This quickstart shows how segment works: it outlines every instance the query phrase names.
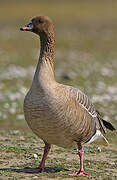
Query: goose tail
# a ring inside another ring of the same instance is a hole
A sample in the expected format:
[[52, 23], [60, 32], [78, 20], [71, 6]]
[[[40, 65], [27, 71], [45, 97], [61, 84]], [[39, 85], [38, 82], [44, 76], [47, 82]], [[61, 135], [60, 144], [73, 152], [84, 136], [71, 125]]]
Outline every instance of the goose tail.
[[113, 125], [109, 122], [106, 121], [102, 119], [102, 121], [105, 127], [110, 130], [112, 131], [116, 130]]
[[98, 116], [97, 116], [100, 126], [101, 129], [103, 133], [104, 133], [108, 132], [105, 130], [108, 129], [112, 131], [116, 130], [114, 126], [109, 122], [103, 119], [98, 111], [96, 111]]

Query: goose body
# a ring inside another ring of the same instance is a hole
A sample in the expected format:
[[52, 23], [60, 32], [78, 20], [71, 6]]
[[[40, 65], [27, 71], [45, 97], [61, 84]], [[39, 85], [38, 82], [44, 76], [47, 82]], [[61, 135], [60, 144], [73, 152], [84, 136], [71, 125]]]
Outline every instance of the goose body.
[[[44, 89], [45, 91], [42, 90], [39, 94], [39, 91], [34, 93], [33, 87], [31, 88], [26, 97], [24, 103], [24, 107], [25, 117], [29, 125], [33, 132], [46, 142], [49, 144], [54, 144], [65, 148], [69, 148], [74, 147], [76, 141], [82, 144], [83, 144], [88, 141], [89, 141], [91, 137], [95, 134], [96, 130], [96, 125], [98, 129], [98, 122], [96, 122], [96, 113], [93, 106], [90, 102], [87, 96], [86, 96], [80, 91], [78, 89], [67, 86], [61, 85], [63, 84], [54, 83], [51, 87], [50, 83], [51, 88]], [[87, 103], [84, 109], [84, 107], [83, 103]]]
[[76, 145], [78, 146], [81, 166], [80, 170], [76, 175], [81, 175], [88, 176], [88, 174], [84, 172], [83, 165], [83, 145], [92, 142], [98, 138], [102, 138], [106, 144], [108, 144], [101, 132], [106, 132], [106, 127], [114, 131], [114, 127], [109, 123], [103, 120], [95, 109], [93, 105], [87, 96], [82, 92], [78, 89], [71, 86], [68, 86], [57, 83], [54, 78], [54, 55], [55, 35], [54, 26], [52, 22], [48, 17], [43, 16], [39, 16], [32, 19], [32, 21], [26, 26], [20, 29], [27, 31], [31, 31], [35, 33], [40, 36], [41, 47], [39, 59], [31, 87], [25, 98], [24, 103], [24, 110], [25, 118], [29, 126], [36, 135], [43, 140], [45, 144], [44, 153], [41, 163], [37, 171], [43, 171], [46, 157], [52, 144], [62, 147], [67, 148], [71, 148]]

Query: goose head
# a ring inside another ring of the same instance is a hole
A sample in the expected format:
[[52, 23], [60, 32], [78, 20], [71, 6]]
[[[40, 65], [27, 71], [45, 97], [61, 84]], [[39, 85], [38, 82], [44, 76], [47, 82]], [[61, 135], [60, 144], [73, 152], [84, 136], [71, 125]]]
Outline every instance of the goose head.
[[33, 32], [40, 36], [44, 36], [44, 35], [48, 36], [52, 36], [56, 34], [55, 33], [54, 26], [52, 21], [49, 17], [45, 16], [36, 16], [38, 17], [34, 17], [26, 26], [20, 28], [21, 31], [28, 31]]

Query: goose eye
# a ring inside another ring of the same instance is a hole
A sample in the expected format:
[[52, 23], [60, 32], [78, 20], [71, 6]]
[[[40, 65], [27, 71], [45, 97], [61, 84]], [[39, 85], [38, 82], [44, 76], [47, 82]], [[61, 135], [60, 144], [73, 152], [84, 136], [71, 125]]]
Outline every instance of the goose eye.
[[38, 22], [39, 24], [43, 24], [45, 22], [43, 20], [39, 19]]

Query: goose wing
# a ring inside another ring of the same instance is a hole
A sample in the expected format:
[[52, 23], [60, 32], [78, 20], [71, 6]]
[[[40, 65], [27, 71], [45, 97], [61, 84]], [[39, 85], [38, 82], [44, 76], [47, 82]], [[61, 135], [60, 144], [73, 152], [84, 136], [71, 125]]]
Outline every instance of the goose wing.
[[114, 129], [115, 131], [115, 129], [112, 124], [104, 120], [103, 119], [100, 114], [95, 108], [91, 101], [88, 97], [88, 96], [83, 93], [83, 92], [76, 88], [69, 86], [65, 86], [65, 89], [66, 87], [69, 91], [70, 96], [77, 101], [82, 108], [84, 108], [91, 117], [92, 120], [95, 121], [96, 125], [96, 129], [99, 130], [100, 130], [104, 133], [108, 132], [106, 130], [106, 128], [113, 131]]

